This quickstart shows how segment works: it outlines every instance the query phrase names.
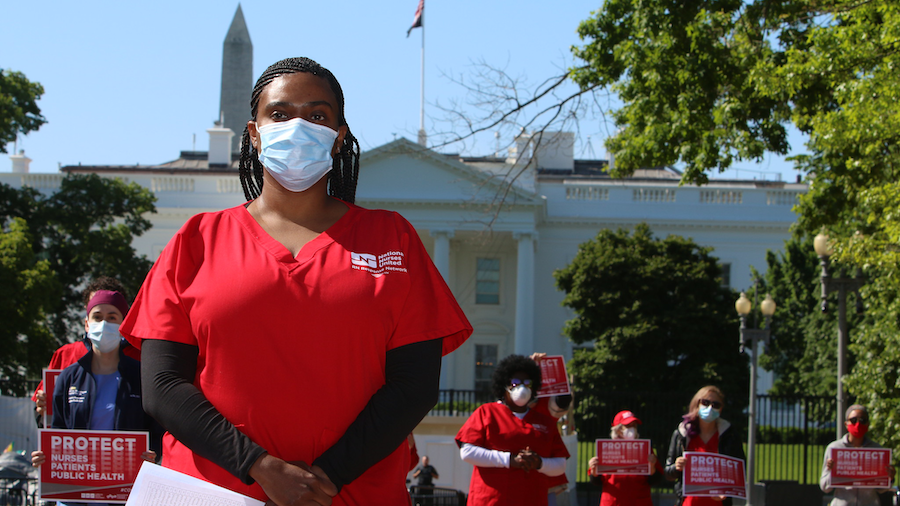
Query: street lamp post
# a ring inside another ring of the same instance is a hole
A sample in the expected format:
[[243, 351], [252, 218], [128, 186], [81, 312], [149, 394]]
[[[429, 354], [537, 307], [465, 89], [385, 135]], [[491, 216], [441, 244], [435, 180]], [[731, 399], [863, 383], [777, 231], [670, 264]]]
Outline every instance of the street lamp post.
[[777, 305], [768, 293], [760, 306], [762, 312], [765, 318], [765, 326], [761, 329], [751, 329], [747, 327], [747, 318], [752, 308], [752, 304], [743, 291], [735, 304], [735, 308], [739, 315], [741, 323], [740, 330], [740, 349], [742, 353], [749, 347], [752, 362], [751, 366], [749, 412], [747, 467], [748, 506], [752, 498], [751, 493], [755, 480], [756, 403], [757, 393], [758, 344], [761, 340], [768, 346], [770, 338], [770, 326], [771, 318], [775, 311]]
[[859, 268], [854, 277], [847, 277], [843, 268], [839, 272], [838, 277], [832, 277], [829, 268], [829, 258], [832, 254], [828, 236], [822, 232], [814, 238], [814, 248], [820, 259], [821, 273], [821, 288], [822, 312], [827, 312], [827, 295], [832, 292], [838, 292], [838, 345], [837, 356], [836, 431], [837, 439], [841, 438], [845, 430], [843, 420], [846, 407], [846, 396], [843, 386], [843, 378], [847, 373], [847, 359], [846, 355], [848, 336], [846, 310], [846, 299], [848, 290], [856, 293], [856, 308], [857, 314], [862, 314], [862, 300], [859, 294], [859, 288], [866, 283]]

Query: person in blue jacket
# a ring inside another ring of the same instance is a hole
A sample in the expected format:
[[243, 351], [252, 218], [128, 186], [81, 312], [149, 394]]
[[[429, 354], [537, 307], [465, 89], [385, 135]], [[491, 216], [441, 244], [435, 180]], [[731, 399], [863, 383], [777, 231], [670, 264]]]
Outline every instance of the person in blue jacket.
[[[85, 327], [91, 347], [85, 355], [75, 363], [65, 368], [57, 379], [52, 400], [53, 410], [51, 428], [57, 429], [150, 431], [151, 450], [142, 454], [143, 459], [154, 462], [161, 443], [161, 427], [142, 409], [140, 362], [124, 354], [122, 350], [122, 338], [117, 329], [128, 310], [127, 302], [120, 292], [106, 290], [98, 290], [87, 305], [88, 316]], [[45, 462], [45, 454], [39, 450], [32, 453], [32, 463], [36, 468]], [[71, 506], [77, 503], [67, 503]]]

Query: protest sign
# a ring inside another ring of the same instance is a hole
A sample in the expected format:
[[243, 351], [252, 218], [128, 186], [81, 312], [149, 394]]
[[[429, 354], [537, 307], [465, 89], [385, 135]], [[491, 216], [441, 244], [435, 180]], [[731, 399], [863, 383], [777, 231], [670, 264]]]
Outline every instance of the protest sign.
[[143, 461], [140, 455], [149, 450], [149, 437], [147, 432], [123, 431], [61, 430], [45, 429], [40, 431], [40, 449], [45, 453], [46, 460], [40, 469], [40, 499], [45, 500], [91, 502], [125, 503]]
[[547, 356], [540, 360], [541, 376], [541, 388], [538, 393], [537, 397], [545, 397], [563, 395], [570, 395], [571, 391], [565, 365], [565, 360], [563, 356]]
[[42, 376], [44, 388], [45, 401], [44, 422], [44, 427], [47, 428], [51, 427], [53, 403], [53, 396], [56, 380], [62, 371], [62, 369], [43, 369]]
[[712, 497], [725, 496], [739, 498], [746, 498], [746, 490], [743, 460], [715, 453], [697, 452], [684, 452], [685, 463], [683, 473], [683, 496], [691, 496]]
[[652, 470], [648, 459], [651, 452], [650, 440], [640, 439], [629, 440], [615, 439], [596, 439], [596, 453], [601, 474], [644, 475], [650, 475]]
[[887, 488], [891, 486], [888, 466], [891, 461], [891, 450], [878, 448], [834, 448], [830, 451], [833, 462], [831, 473], [831, 482], [833, 487], [871, 488]]

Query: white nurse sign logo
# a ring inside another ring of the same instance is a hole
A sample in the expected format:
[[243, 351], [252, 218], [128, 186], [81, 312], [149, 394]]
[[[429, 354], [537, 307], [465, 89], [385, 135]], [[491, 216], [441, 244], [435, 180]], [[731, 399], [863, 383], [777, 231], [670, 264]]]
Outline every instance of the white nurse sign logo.
[[376, 255], [372, 254], [351, 252], [351, 268], [355, 270], [359, 270], [367, 272], [376, 278], [391, 272], [399, 272], [406, 273], [407, 271], [405, 264], [405, 254], [401, 251], [392, 250]]
[[377, 268], [378, 266], [377, 260], [375, 256], [371, 254], [359, 253], [351, 252], [351, 264], [358, 266], [372, 268]]

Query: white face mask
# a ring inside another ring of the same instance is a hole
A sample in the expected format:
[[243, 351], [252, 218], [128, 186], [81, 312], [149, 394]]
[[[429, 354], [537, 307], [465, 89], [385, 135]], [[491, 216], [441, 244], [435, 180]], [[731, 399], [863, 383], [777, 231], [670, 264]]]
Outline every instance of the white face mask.
[[332, 150], [339, 133], [326, 126], [312, 123], [298, 117], [287, 121], [274, 123], [258, 127], [260, 142], [259, 160], [274, 179], [285, 188], [293, 192], [300, 192], [309, 189], [330, 171], [333, 166]]
[[508, 388], [509, 395], [512, 402], [518, 406], [525, 406], [531, 399], [532, 393], [531, 389], [521, 384], [513, 387]]
[[105, 321], [99, 322], [89, 322], [88, 336], [92, 343], [100, 353], [108, 353], [118, 348], [121, 340], [121, 336], [119, 332], [119, 324]]
[[636, 429], [632, 427], [633, 428], [625, 428], [622, 434], [622, 438], [631, 440], [636, 439], [638, 434]]

